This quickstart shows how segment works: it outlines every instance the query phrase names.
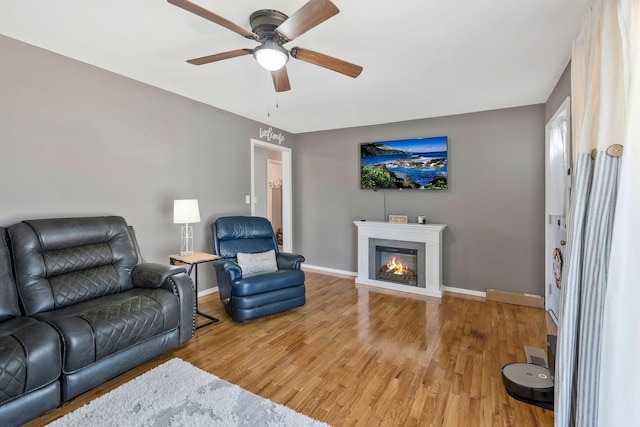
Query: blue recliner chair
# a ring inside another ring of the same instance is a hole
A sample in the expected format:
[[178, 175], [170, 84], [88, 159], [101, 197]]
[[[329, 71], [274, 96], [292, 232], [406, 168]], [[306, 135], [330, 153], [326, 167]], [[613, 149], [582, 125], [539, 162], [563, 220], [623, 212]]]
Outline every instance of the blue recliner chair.
[[215, 253], [222, 258], [213, 262], [216, 273], [220, 298], [227, 312], [234, 321], [241, 322], [285, 311], [305, 304], [305, 274], [299, 267], [305, 258], [299, 254], [279, 253], [275, 236], [271, 224], [265, 217], [228, 216], [217, 219], [212, 225], [213, 246]]

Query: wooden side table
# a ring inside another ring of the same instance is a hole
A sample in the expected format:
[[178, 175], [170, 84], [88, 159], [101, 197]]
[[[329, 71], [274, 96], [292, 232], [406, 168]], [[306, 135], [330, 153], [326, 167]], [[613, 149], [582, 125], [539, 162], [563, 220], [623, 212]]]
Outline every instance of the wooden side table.
[[209, 322], [197, 326], [196, 330], [219, 321], [219, 319], [206, 313], [201, 312], [198, 308], [198, 265], [204, 263], [220, 259], [220, 257], [213, 254], [201, 252], [196, 252], [191, 255], [184, 255], [184, 256], [177, 254], [169, 255], [170, 265], [181, 265], [183, 264], [190, 265], [186, 274], [190, 275], [195, 266], [195, 276], [194, 280], [195, 290], [195, 296], [196, 314], [204, 317], [210, 320]]

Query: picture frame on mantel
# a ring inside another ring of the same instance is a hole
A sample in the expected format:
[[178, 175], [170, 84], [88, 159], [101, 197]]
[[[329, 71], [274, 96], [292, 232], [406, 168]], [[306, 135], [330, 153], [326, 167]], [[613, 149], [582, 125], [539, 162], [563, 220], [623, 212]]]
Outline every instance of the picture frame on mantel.
[[388, 216], [388, 222], [393, 223], [401, 223], [405, 224], [408, 223], [408, 216], [404, 215], [398, 215], [392, 214]]

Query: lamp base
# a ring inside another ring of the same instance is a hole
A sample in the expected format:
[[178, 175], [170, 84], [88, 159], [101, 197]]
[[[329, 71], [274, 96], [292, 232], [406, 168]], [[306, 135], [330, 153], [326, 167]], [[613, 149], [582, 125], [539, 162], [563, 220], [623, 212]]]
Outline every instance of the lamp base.
[[185, 224], [185, 225], [181, 227], [181, 247], [180, 254], [181, 256], [192, 255], [194, 254], [193, 245], [193, 229], [189, 224]]

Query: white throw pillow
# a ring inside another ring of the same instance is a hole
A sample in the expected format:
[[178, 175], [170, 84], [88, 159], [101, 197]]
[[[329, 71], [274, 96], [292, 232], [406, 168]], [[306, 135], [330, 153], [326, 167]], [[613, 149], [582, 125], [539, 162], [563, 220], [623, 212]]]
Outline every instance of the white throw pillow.
[[241, 268], [243, 277], [265, 272], [274, 271], [278, 270], [274, 249], [269, 251], [260, 253], [237, 253], [237, 262]]

